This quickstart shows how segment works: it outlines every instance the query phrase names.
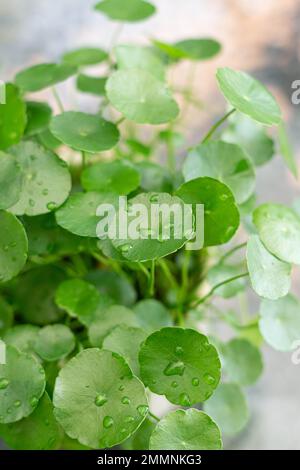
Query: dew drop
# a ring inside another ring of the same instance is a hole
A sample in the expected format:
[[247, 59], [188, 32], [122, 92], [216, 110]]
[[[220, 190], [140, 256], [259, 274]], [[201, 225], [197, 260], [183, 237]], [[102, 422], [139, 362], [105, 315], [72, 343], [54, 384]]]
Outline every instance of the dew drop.
[[121, 401], [123, 403], [121, 404], [126, 404], [126, 405], [130, 404], [130, 399], [129, 398], [125, 396], [126, 397], [123, 397]]
[[36, 206], [35, 205], [35, 201], [33, 199], [29, 199], [29, 205], [32, 207]]
[[101, 394], [100, 394], [96, 396], [95, 401], [96, 406], [100, 407], [104, 405], [107, 401], [107, 399], [105, 395]]
[[125, 386], [124, 385], [120, 385], [119, 390], [119, 391], [123, 391], [125, 388]]
[[188, 394], [184, 393], [182, 393], [182, 395], [181, 393], [179, 397], [179, 401], [181, 405], [182, 406], [190, 406], [191, 404], [190, 398]]
[[3, 390], [7, 388], [10, 382], [5, 378], [1, 378], [0, 381], [0, 390]]
[[132, 249], [132, 245], [128, 244], [125, 244], [120, 247], [122, 253], [127, 253]]
[[110, 416], [105, 416], [103, 420], [103, 424], [104, 428], [108, 429], [109, 428], [113, 426], [114, 422], [113, 418]]
[[7, 414], [9, 414], [13, 411], [12, 410], [9, 406], [9, 408], [7, 408], [6, 412], [7, 410]]
[[154, 203], [158, 202], [159, 198], [159, 195], [157, 194], [152, 194], [150, 198], [150, 202], [153, 203]]
[[32, 408], [35, 408], [37, 406], [38, 402], [38, 401], [37, 397], [32, 397], [31, 401], [30, 399], [30, 404]]
[[164, 374], [167, 376], [173, 376], [177, 375], [181, 376], [183, 375], [185, 370], [185, 366], [183, 362], [181, 361], [176, 361], [168, 364], [164, 371]]
[[17, 409], [18, 408], [21, 406], [21, 401], [20, 400], [16, 400], [14, 403], [14, 405]]
[[226, 194], [221, 194], [220, 197], [221, 202], [222, 201], [226, 201], [227, 200], [229, 196]]
[[199, 379], [196, 377], [192, 379], [192, 385], [196, 387], [199, 385]]
[[46, 207], [47, 207], [48, 210], [51, 211], [55, 209], [56, 209], [57, 205], [55, 202], [49, 202]]
[[209, 385], [213, 385], [214, 384], [216, 380], [213, 376], [209, 374], [205, 374], [203, 378], [205, 382]]
[[3, 251], [7, 252], [9, 250], [9, 246], [8, 245], [4, 245], [3, 247]]
[[146, 405], [139, 405], [137, 408], [138, 413], [143, 417], [147, 415], [149, 410], [149, 407]]
[[135, 418], [131, 416], [127, 416], [124, 421], [127, 423], [131, 423], [134, 422]]
[[46, 194], [47, 196], [49, 192], [48, 189], [43, 189], [42, 194], [46, 196]]
[[182, 347], [181, 346], [177, 346], [175, 350], [175, 354], [178, 356], [182, 356], [182, 355], [184, 351]]
[[173, 388], [177, 388], [178, 387], [178, 383], [175, 381], [174, 380], [171, 384], [171, 385]]

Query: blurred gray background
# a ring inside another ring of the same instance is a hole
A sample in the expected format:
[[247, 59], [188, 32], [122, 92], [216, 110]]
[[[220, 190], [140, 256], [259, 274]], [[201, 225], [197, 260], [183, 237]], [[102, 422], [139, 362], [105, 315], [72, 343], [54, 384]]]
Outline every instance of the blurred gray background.
[[[198, 64], [194, 87], [197, 98], [206, 103], [202, 113], [194, 109], [190, 109], [185, 123], [190, 143], [198, 142], [201, 135], [207, 128], [212, 118], [216, 118], [223, 112], [225, 104], [217, 89], [214, 75], [217, 66], [228, 66], [249, 71], [268, 85], [281, 104], [299, 163], [300, 106], [291, 105], [291, 83], [300, 77], [300, 4], [298, 0], [210, 0], [151, 0], [158, 6], [158, 14], [145, 22], [125, 26], [118, 42], [138, 41], [145, 44], [149, 38], [159, 38], [168, 42], [188, 37], [212, 36], [220, 40], [224, 47], [222, 54], [212, 62]], [[80, 45], [98, 45], [108, 48], [117, 25], [108, 21], [105, 17], [91, 10], [96, 0], [9, 0], [0, 0], [0, 79], [9, 81], [20, 68], [44, 61], [51, 62], [59, 59], [62, 52]], [[244, 449], [300, 449], [300, 366], [292, 365], [291, 354], [277, 353], [266, 346], [264, 350], [265, 372], [259, 383], [248, 391], [252, 415], [249, 426], [240, 436], [227, 442], [227, 448]], [[258, 188], [259, 202], [273, 201], [290, 204], [295, 197], [299, 197], [299, 183], [287, 171], [281, 159], [278, 155], [272, 164], [258, 171]], [[93, 103], [74, 96], [73, 83], [60, 85], [59, 90], [68, 109], [80, 105], [93, 111]], [[173, 73], [172, 81], [184, 85], [188, 71], [184, 64]], [[299, 271], [294, 271], [293, 291], [300, 294]]]

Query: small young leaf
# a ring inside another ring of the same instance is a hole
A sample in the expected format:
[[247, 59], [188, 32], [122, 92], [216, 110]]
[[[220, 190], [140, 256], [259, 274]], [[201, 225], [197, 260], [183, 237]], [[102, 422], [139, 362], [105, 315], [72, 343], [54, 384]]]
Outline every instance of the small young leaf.
[[132, 371], [135, 375], [139, 376], [139, 369], [138, 354], [140, 349], [141, 343], [147, 338], [147, 333], [140, 328], [130, 327], [123, 324], [114, 328], [110, 332], [105, 338], [103, 342], [103, 348], [117, 353], [125, 359]]
[[241, 204], [250, 198], [255, 188], [255, 175], [253, 166], [248, 157], [241, 148], [237, 145], [219, 141], [213, 141], [198, 146], [190, 151], [184, 164], [183, 171], [186, 182], [201, 177], [206, 176], [217, 179], [227, 185], [233, 193], [238, 204]]
[[26, 69], [21, 71], [16, 75], [15, 80], [18, 87], [24, 92], [34, 92], [39, 91], [64, 81], [76, 74], [77, 68], [67, 64], [59, 64], [47, 63], [45, 64], [39, 64]]
[[0, 255], [0, 284], [8, 281], [17, 275], [21, 271], [25, 264], [27, 258], [28, 244], [26, 233], [22, 224], [13, 214], [1, 210], [0, 213], [1, 238]]
[[[147, 210], [147, 221], [146, 215], [142, 213], [141, 219], [137, 220], [137, 214], [131, 214], [129, 207], [127, 222], [128, 234], [127, 238], [117, 238], [112, 240], [113, 245], [117, 248], [126, 259], [136, 262], [142, 262], [157, 259], [163, 257], [180, 249], [188, 240], [187, 236], [182, 232], [184, 228], [182, 215], [184, 212], [184, 205], [181, 199], [175, 196], [171, 196], [166, 193], [142, 193], [129, 201], [132, 206], [140, 204]], [[173, 220], [177, 222], [168, 221], [161, 221], [160, 212], [156, 211], [153, 215], [151, 209], [152, 205], [163, 205], [170, 209], [170, 214], [173, 210], [174, 215]], [[130, 225], [137, 223], [137, 231], [139, 231], [139, 238], [130, 237]], [[163, 229], [164, 233], [160, 233]]]
[[174, 46], [185, 54], [186, 58], [197, 61], [205, 60], [209, 59], [213, 57], [219, 53], [221, 49], [221, 44], [217, 41], [213, 39], [209, 38], [194, 38], [192, 39], [188, 39], [176, 42]]
[[260, 311], [261, 319], [260, 317], [259, 325], [260, 331], [266, 342], [271, 345], [275, 349], [281, 351], [291, 351], [294, 347], [294, 342], [300, 338], [300, 301], [289, 293], [287, 296], [275, 301], [265, 299], [261, 302]]
[[105, 94], [105, 89], [107, 78], [105, 77], [99, 77], [89, 76], [84, 74], [80, 74], [79, 76], [78, 74], [76, 85], [78, 90], [82, 92], [91, 94], [97, 96], [104, 96]]
[[225, 97], [235, 109], [247, 115], [254, 120], [266, 125], [278, 125], [281, 121], [282, 118], [280, 109], [272, 94], [258, 81], [246, 73], [227, 68], [219, 68], [216, 76], [221, 90]]
[[5, 333], [3, 339], [6, 344], [14, 347], [21, 352], [29, 354], [34, 354], [34, 345], [37, 335], [39, 331], [39, 327], [32, 325], [26, 324], [28, 325], [15, 325]]
[[238, 385], [229, 383], [222, 383], [217, 389], [213, 396], [205, 403], [204, 408], [207, 413], [209, 413], [219, 426], [222, 432], [227, 435], [233, 435], [241, 431], [247, 424], [249, 417], [247, 402], [243, 392]]
[[102, 62], [108, 58], [108, 54], [103, 50], [98, 48], [90, 47], [86, 47], [67, 52], [63, 56], [63, 62], [70, 65], [78, 67], [98, 64]]
[[264, 246], [257, 235], [253, 235], [248, 239], [247, 252], [247, 264], [253, 289], [259, 296], [274, 300], [285, 296], [289, 291], [291, 283], [290, 274], [291, 276], [291, 265], [285, 262], [281, 261], [270, 253]]
[[300, 219], [297, 213], [293, 210], [279, 204], [270, 204], [272, 203], [259, 206], [253, 213], [253, 221], [258, 231], [260, 239], [268, 251], [280, 259], [289, 263], [300, 264]]
[[120, 45], [115, 48], [115, 52], [117, 63], [119, 69], [141, 69], [152, 74], [159, 80], [164, 81], [165, 77], [165, 68], [163, 63], [160, 59], [158, 55], [152, 49], [148, 47], [128, 45]]
[[81, 181], [83, 188], [87, 191], [112, 192], [121, 195], [126, 195], [137, 189], [140, 183], [140, 176], [137, 170], [128, 162], [120, 160], [121, 161], [107, 162], [100, 162], [89, 167], [84, 170], [81, 176]]
[[275, 147], [273, 139], [267, 135], [266, 131], [262, 125], [254, 121], [245, 115], [235, 112], [230, 118], [230, 126], [222, 134], [222, 140], [231, 143], [235, 143], [241, 146], [246, 152], [255, 166], [260, 166], [265, 164], [272, 158], [275, 153]]
[[0, 151], [0, 209], [7, 209], [17, 203], [20, 197], [22, 184], [22, 176], [20, 168], [16, 160], [13, 156], [6, 153]]
[[76, 150], [92, 153], [100, 152], [111, 149], [118, 143], [119, 137], [119, 133], [117, 128], [113, 123], [106, 121], [99, 116], [78, 112], [69, 111], [54, 117], [51, 122], [50, 126], [50, 130], [56, 138], [66, 145]]
[[187, 410], [178, 410], [171, 412], [160, 421], [152, 433], [150, 440], [150, 450], [218, 450], [222, 448], [222, 443], [219, 429], [215, 422], [204, 412], [194, 409]]
[[255, 383], [261, 375], [263, 368], [262, 356], [258, 348], [245, 339], [241, 339], [235, 338], [221, 346], [221, 352], [222, 364], [226, 373], [231, 381], [239, 384], [243, 386]]
[[25, 131], [25, 136], [33, 136], [47, 129], [52, 115], [52, 110], [48, 104], [40, 102], [29, 101], [26, 102], [27, 114], [27, 125]]
[[217, 386], [220, 379], [220, 361], [215, 347], [209, 343], [207, 337], [194, 330], [171, 327], [172, 328], [164, 328], [150, 335], [141, 347], [139, 357], [141, 376], [144, 383], [153, 392], [160, 395], [165, 395], [168, 400], [172, 403], [184, 406], [190, 406], [196, 403], [207, 400], [211, 395]]
[[[218, 284], [231, 278], [239, 275], [242, 271], [242, 267], [238, 265], [232, 265], [220, 263], [214, 266], [208, 271], [207, 275], [207, 279], [209, 283], [212, 288]], [[219, 287], [214, 293], [224, 298], [229, 298], [233, 297], [245, 289], [245, 279], [241, 278]]]
[[139, 380], [135, 377], [122, 357], [115, 353], [103, 350], [93, 349], [87, 349], [69, 361], [61, 371], [57, 379], [54, 394], [55, 416], [66, 432], [72, 439], [77, 439], [80, 443], [96, 449], [100, 448], [111, 447], [120, 443], [129, 437], [140, 425], [146, 417], [148, 410], [146, 394], [143, 386]]
[[71, 317], [76, 317], [80, 322], [86, 326], [89, 326], [95, 320], [97, 309], [100, 303], [100, 293], [92, 284], [80, 279], [70, 279], [72, 280], [67, 280], [60, 284], [56, 292], [55, 301], [60, 308], [66, 310]]
[[142, 328], [150, 333], [163, 327], [172, 326], [172, 320], [169, 312], [162, 303], [154, 299], [146, 299], [137, 303], [133, 309], [137, 317], [139, 323]]
[[105, 311], [102, 314], [96, 321], [91, 324], [88, 331], [89, 335], [90, 342], [93, 346], [98, 347], [102, 347], [103, 341], [106, 336], [110, 333], [113, 328], [119, 325], [125, 325], [135, 327], [139, 327], [136, 317], [133, 312], [129, 309], [123, 306], [113, 305]]
[[22, 187], [19, 201], [9, 210], [17, 215], [25, 215], [33, 216], [50, 212], [59, 207], [65, 201], [69, 194], [71, 187], [71, 177], [66, 163], [49, 150], [44, 149], [43, 147], [33, 142], [23, 142], [11, 148], [10, 152], [15, 158], [22, 172]]
[[59, 226], [72, 233], [82, 237], [90, 237], [97, 238], [96, 229], [97, 225], [100, 221], [100, 217], [95, 215], [99, 204], [116, 204], [116, 194], [89, 192], [87, 193], [78, 193], [71, 195], [64, 205], [56, 212], [56, 220]]
[[39, 364], [36, 359], [29, 355], [20, 352], [12, 346], [8, 345], [6, 348], [6, 364], [0, 364], [0, 424], [13, 423], [31, 414], [38, 404], [40, 398], [43, 394], [45, 389], [45, 374], [43, 369]]
[[201, 177], [185, 183], [175, 192], [185, 203], [192, 204], [203, 204], [205, 212], [204, 215], [204, 242], [205, 246], [212, 246], [227, 243], [233, 236], [238, 228], [240, 219], [233, 195], [227, 186], [217, 180], [207, 177]]
[[106, 86], [107, 97], [114, 107], [127, 118], [137, 123], [160, 124], [172, 121], [178, 116], [179, 109], [169, 90], [164, 83], [156, 78], [146, 70], [137, 69], [120, 70], [112, 74], [108, 80]]
[[5, 104], [0, 104], [0, 149], [6, 149], [11, 146], [18, 143], [22, 138], [26, 125], [27, 118], [26, 117], [26, 106], [17, 87], [12, 84], [6, 84], [5, 87]]
[[123, 0], [103, 0], [95, 6], [96, 10], [104, 14], [111, 19], [123, 22], [136, 22], [144, 20], [151, 16], [155, 13], [156, 9], [152, 4], [146, 1], [142, 0], [126, 0], [125, 4]]
[[35, 341], [34, 346], [35, 352], [44, 360], [49, 362], [56, 361], [65, 357], [72, 352], [75, 346], [75, 339], [73, 334], [70, 329], [66, 326], [61, 324], [55, 325], [49, 325], [44, 327], [40, 329]]
[[[64, 272], [59, 268], [50, 264], [49, 266], [43, 266], [30, 270], [19, 277], [15, 295], [17, 304], [22, 317], [26, 322], [38, 325], [46, 325], [50, 323], [54, 323], [60, 320], [62, 314], [56, 306], [54, 302], [54, 295], [58, 286], [66, 277]], [[31, 295], [34, 290], [35, 295]]]
[[295, 159], [294, 153], [285, 127], [283, 123], [279, 124], [278, 133], [279, 143], [280, 149], [281, 155], [282, 155], [287, 166], [296, 179], [297, 179], [298, 175], [298, 172], [297, 163]]
[[0, 435], [8, 446], [15, 450], [54, 450], [58, 449], [62, 438], [62, 431], [54, 417], [52, 403], [47, 393], [45, 393], [40, 400], [36, 408], [28, 417], [9, 425], [0, 425]]

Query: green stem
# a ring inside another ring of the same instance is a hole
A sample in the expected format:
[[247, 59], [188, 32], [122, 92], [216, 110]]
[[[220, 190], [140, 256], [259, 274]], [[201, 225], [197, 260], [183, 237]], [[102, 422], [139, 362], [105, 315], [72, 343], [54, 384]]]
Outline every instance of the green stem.
[[230, 116], [232, 114], [236, 111], [235, 108], [233, 108], [214, 124], [209, 131], [205, 136], [202, 141], [201, 143], [204, 143], [208, 141], [215, 132]]
[[156, 415], [149, 411], [148, 413], [150, 417], [151, 417], [158, 422], [160, 421], [160, 417], [159, 419]]
[[55, 87], [53, 85], [52, 90], [52, 92], [55, 100], [59, 109], [61, 112], [62, 114], [64, 111], [64, 107], [61, 100], [59, 95]]
[[[166, 142], [167, 148], [167, 156], [168, 166], [171, 173], [174, 173], [176, 169], [176, 161], [175, 154], [174, 143], [172, 135], [168, 137]], [[169, 131], [172, 132], [172, 127], [171, 128], [170, 126]]]
[[155, 260], [152, 260], [151, 265], [150, 275], [149, 282], [149, 293], [150, 297], [152, 297], [154, 296], [155, 286]]
[[83, 150], [81, 153], [82, 157], [82, 168], [83, 170], [86, 166], [86, 154]]
[[179, 288], [178, 284], [175, 278], [170, 270], [168, 265], [166, 261], [163, 259], [159, 259], [158, 262], [159, 265], [163, 271], [163, 272], [170, 283], [173, 289], [178, 290]]
[[233, 277], [221, 282], [216, 285], [203, 297], [197, 300], [193, 306], [194, 307], [198, 306], [198, 305], [202, 304], [211, 297], [218, 288], [222, 286], [232, 282], [238, 279], [248, 276], [249, 274], [250, 273], [246, 272], [239, 275]]
[[247, 242], [244, 242], [236, 246], [231, 249], [220, 258], [219, 263], [223, 263], [224, 261], [225, 260], [230, 257], [237, 251], [247, 246]]
[[140, 262], [138, 263], [141, 270], [145, 275], [149, 281], [150, 278], [150, 276], [149, 272], [143, 264], [143, 263]]
[[116, 127], [117, 126], [121, 124], [121, 123], [125, 121], [125, 116], [122, 117], [118, 120], [115, 122]]

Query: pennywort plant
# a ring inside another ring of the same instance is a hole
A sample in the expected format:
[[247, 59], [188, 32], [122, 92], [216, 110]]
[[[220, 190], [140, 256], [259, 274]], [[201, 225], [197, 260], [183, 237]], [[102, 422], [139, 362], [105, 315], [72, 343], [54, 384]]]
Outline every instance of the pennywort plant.
[[[179, 91], [168, 80], [168, 70], [184, 60], [193, 64], [213, 57], [221, 51], [220, 42], [209, 38], [192, 38], [170, 44], [154, 39], [146, 46], [115, 43], [110, 51], [90, 46], [68, 52], [56, 63], [39, 64], [19, 72], [11, 83], [6, 84], [6, 103], [0, 106], [0, 291], [0, 335], [6, 347], [6, 356], [0, 365], [0, 435], [9, 447], [16, 449], [79, 449], [121, 446], [126, 449], [221, 449], [221, 435], [237, 434], [247, 423], [249, 415], [244, 389], [259, 380], [263, 368], [261, 348], [264, 342], [281, 351], [289, 351], [300, 336], [300, 303], [290, 292], [292, 266], [300, 264], [300, 218], [299, 201], [292, 208], [270, 202], [257, 206], [255, 195], [255, 168], [270, 162], [275, 152], [274, 139], [277, 135], [281, 155], [296, 178], [297, 172], [278, 104], [266, 88], [248, 74], [228, 68], [219, 68], [215, 78], [227, 111], [191, 149], [185, 139], [178, 94], [183, 96], [185, 109], [199, 104], [190, 87]], [[120, 195], [150, 208], [156, 201], [204, 206], [204, 247], [198, 250], [186, 250], [189, 237], [178, 240], [161, 239], [119, 240], [97, 237], [97, 209], [101, 204], [114, 203]], [[144, 0], [102, 0], [94, 9], [119, 24], [144, 20], [155, 12], [154, 6]], [[100, 111], [95, 114], [65, 108], [56, 88], [57, 84], [72, 77], [76, 82], [76, 93], [92, 94]], [[160, 419], [151, 404], [151, 393], [164, 396], [175, 408]], [[245, 304], [248, 285], [260, 297], [258, 315], [249, 315]], [[35, 92], [51, 89], [57, 102], [58, 113], [54, 114], [49, 104], [35, 100]], [[232, 340], [224, 342], [215, 327], [216, 321], [226, 324], [232, 330]], [[240, 306], [235, 312], [229, 309], [225, 299], [240, 298]], [[99, 64], [103, 72], [92, 73], [89, 68]], [[160, 157], [167, 155], [167, 165], [161, 166]], [[178, 157], [185, 153], [183, 165]], [[142, 124], [150, 125], [144, 133]]]

